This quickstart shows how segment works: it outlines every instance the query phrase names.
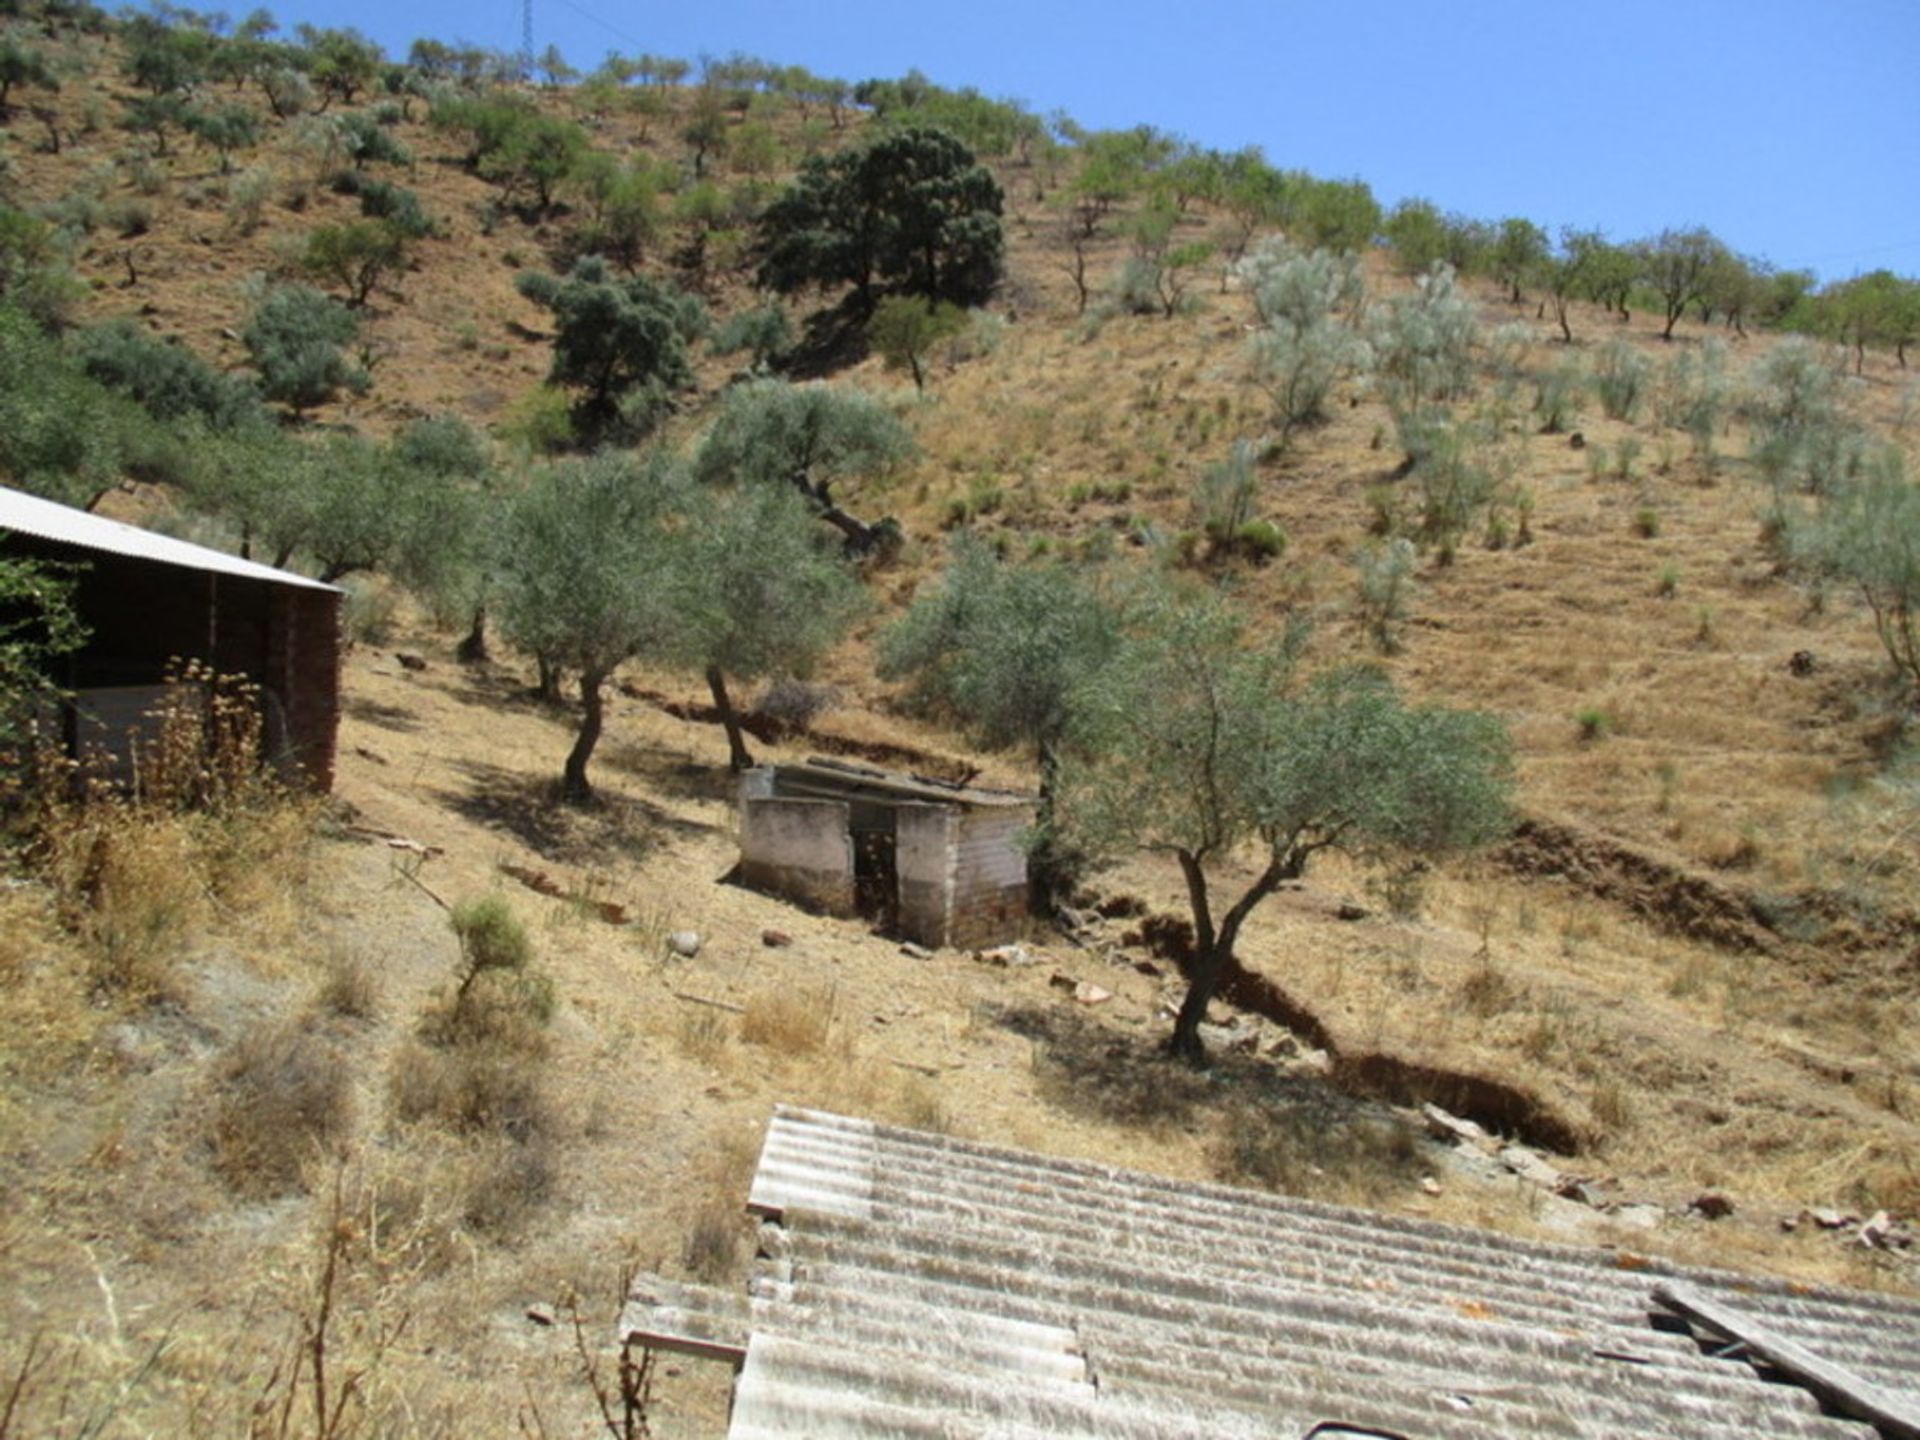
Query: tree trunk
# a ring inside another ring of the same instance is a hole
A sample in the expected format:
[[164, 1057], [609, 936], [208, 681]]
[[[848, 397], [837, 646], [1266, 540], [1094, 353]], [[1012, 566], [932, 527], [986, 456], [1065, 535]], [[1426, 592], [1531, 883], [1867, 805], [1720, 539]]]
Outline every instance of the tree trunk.
[[483, 663], [491, 659], [486, 633], [486, 609], [484, 605], [475, 607], [469, 631], [457, 647], [456, 657], [459, 662], [468, 664]]
[[1240, 929], [1255, 907], [1285, 879], [1296, 878], [1304, 867], [1306, 853], [1271, 851], [1267, 866], [1227, 912], [1216, 932], [1211, 914], [1205, 873], [1199, 856], [1180, 851], [1178, 857], [1187, 886], [1195, 934], [1195, 956], [1188, 974], [1189, 986], [1167, 1044], [1170, 1053], [1192, 1064], [1204, 1064], [1206, 1056], [1198, 1031], [1210, 1001], [1229, 966]]
[[595, 670], [586, 670], [581, 675], [580, 690], [583, 712], [580, 730], [565, 763], [562, 786], [562, 799], [570, 804], [583, 805], [591, 802], [593, 794], [587, 775], [588, 762], [602, 732], [604, 717], [602, 688], [603, 674]]
[[559, 666], [543, 655], [536, 655], [537, 675], [536, 694], [539, 699], [548, 703], [556, 703], [561, 697], [561, 674]]
[[1039, 783], [1035, 822], [1040, 836], [1028, 855], [1029, 912], [1042, 918], [1052, 915], [1057, 905], [1067, 897], [1077, 876], [1071, 863], [1055, 845], [1050, 830], [1058, 775], [1058, 759], [1052, 741], [1042, 740], [1038, 748]]
[[729, 767], [736, 773], [753, 767], [754, 761], [746, 746], [739, 719], [726, 688], [723, 672], [716, 666], [709, 666], [705, 673], [715, 705], [726, 733], [729, 747]]

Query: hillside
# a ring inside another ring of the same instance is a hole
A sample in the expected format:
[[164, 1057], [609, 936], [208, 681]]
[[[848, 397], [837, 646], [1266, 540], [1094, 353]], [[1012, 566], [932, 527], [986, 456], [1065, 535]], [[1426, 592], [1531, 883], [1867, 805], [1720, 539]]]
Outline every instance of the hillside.
[[[1344, 380], [1328, 419], [1260, 452], [1255, 510], [1286, 536], [1272, 561], [1199, 559], [1193, 493], [1204, 470], [1277, 429], [1248, 354], [1257, 319], [1243, 283], [1212, 256], [1171, 315], [1080, 313], [1059, 201], [1077, 159], [987, 156], [1004, 194], [1005, 273], [982, 319], [933, 359], [924, 396], [855, 341], [811, 352], [808, 378], [880, 394], [917, 442], [918, 455], [841, 493], [850, 510], [900, 519], [904, 552], [864, 578], [873, 608], [813, 677], [835, 703], [761, 759], [832, 751], [1033, 784], [1026, 756], [980, 752], [874, 677], [874, 638], [943, 567], [948, 532], [969, 528], [1016, 557], [1111, 551], [1144, 565], [1188, 547], [1186, 570], [1221, 583], [1264, 631], [1311, 618], [1310, 663], [1373, 659], [1413, 696], [1494, 713], [1515, 741], [1519, 830], [1469, 863], [1386, 874], [1331, 858], [1255, 912], [1238, 955], [1268, 986], [1215, 1014], [1240, 1045], [1201, 1075], [1162, 1058], [1185, 897], [1172, 864], [1139, 858], [1093, 878], [1075, 933], [1036, 924], [1019, 965], [948, 951], [920, 960], [862, 926], [804, 914], [727, 882], [738, 839], [725, 741], [696, 676], [626, 667], [594, 768], [601, 804], [580, 812], [552, 797], [573, 716], [530, 695], [533, 662], [498, 645], [488, 663], [456, 660], [460, 631], [385, 576], [356, 574], [336, 802], [324, 815], [246, 810], [207, 830], [174, 816], [131, 823], [107, 906], [73, 877], [94, 832], [72, 817], [59, 864], [9, 878], [0, 953], [14, 1021], [0, 1047], [0, 1177], [15, 1200], [1, 1234], [0, 1390], [20, 1375], [35, 1434], [303, 1433], [315, 1319], [336, 1289], [335, 1365], [366, 1374], [350, 1423], [375, 1434], [598, 1433], [581, 1355], [596, 1355], [626, 1269], [727, 1277], [746, 1253], [740, 1199], [770, 1106], [784, 1100], [1189, 1177], [1221, 1178], [1540, 1235], [1866, 1286], [1920, 1290], [1915, 1254], [1799, 1218], [1810, 1209], [1920, 1221], [1920, 929], [1909, 738], [1913, 709], [1853, 591], [1800, 583], [1764, 534], [1753, 429], [1730, 402], [1710, 429], [1710, 457], [1656, 403], [1669, 364], [1720, 342], [1742, 392], [1786, 339], [1647, 312], [1573, 301], [1567, 346], [1537, 287], [1518, 305], [1490, 278], [1460, 282], [1479, 320], [1469, 397], [1502, 497], [1444, 549], [1421, 545], [1399, 615], [1375, 626], [1358, 599], [1358, 562], [1413, 505], [1384, 385]], [[252, 297], [317, 226], [360, 216], [308, 129], [270, 122], [234, 165], [179, 134], [162, 156], [114, 128], [133, 99], [116, 37], [61, 30], [62, 86], [13, 118], [4, 197], [95, 217], [74, 252], [80, 323], [124, 317], [237, 374]], [[387, 128], [412, 161], [371, 167], [414, 191], [435, 225], [361, 311], [370, 390], [315, 407], [288, 433], [389, 435], [410, 420], [452, 413], [489, 434], [504, 473], [525, 472], [528, 405], [552, 363], [553, 315], [514, 288], [518, 272], [569, 261], [583, 201], [519, 216], [414, 100]], [[552, 984], [552, 1018], [531, 1038], [510, 1018], [469, 1052], [421, 1037], [446, 1020], [459, 951], [445, 907], [501, 896]], [[875, 120], [850, 108], [844, 129], [765, 94], [724, 119], [736, 143], [726, 184], [772, 194], [807, 145], [852, 145]], [[542, 114], [582, 116], [594, 149], [684, 169], [696, 88], [663, 84], [645, 109], [530, 88]], [[1530, 1142], [1588, 1192], [1563, 1198], [1421, 1128], [1423, 1099]], [[1647, 360], [1647, 402], [1617, 419], [1590, 393], [1548, 434], [1535, 395], [1570, 365], [1587, 381], [1618, 341]], [[1912, 457], [1912, 385], [1894, 354], [1868, 348], [1842, 399], [1853, 421]], [[654, 1434], [716, 1434], [725, 1378], [679, 1363], [655, 1374]], [[745, 361], [702, 348], [661, 444], [692, 445]], [[720, 320], [758, 305], [739, 225], [722, 226], [697, 279]], [[162, 485], [135, 484], [102, 505], [220, 541], [232, 533]], [[641, 269], [682, 280], [692, 226], [664, 196]], [[1117, 213], [1086, 247], [1086, 273], [1102, 286], [1133, 250]], [[1389, 251], [1363, 257], [1370, 310], [1414, 292]], [[1198, 241], [1228, 217], [1196, 198], [1174, 224]], [[309, 1123], [302, 1095], [331, 1118], [308, 1149], [270, 1143]], [[143, 965], [141, 985], [98, 984], [104, 955]], [[774, 164], [740, 139], [753, 126], [772, 136]]]

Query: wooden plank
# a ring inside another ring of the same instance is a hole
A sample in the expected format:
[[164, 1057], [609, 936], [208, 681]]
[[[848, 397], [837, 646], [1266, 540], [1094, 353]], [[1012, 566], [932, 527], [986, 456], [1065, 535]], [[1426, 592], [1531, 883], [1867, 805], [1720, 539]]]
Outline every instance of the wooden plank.
[[1762, 1322], [1701, 1293], [1691, 1285], [1669, 1281], [1655, 1285], [1653, 1299], [1679, 1315], [1735, 1342], [1804, 1386], [1841, 1414], [1875, 1425], [1887, 1440], [1920, 1440], [1920, 1404], [1887, 1391], [1796, 1343], [1770, 1332]]

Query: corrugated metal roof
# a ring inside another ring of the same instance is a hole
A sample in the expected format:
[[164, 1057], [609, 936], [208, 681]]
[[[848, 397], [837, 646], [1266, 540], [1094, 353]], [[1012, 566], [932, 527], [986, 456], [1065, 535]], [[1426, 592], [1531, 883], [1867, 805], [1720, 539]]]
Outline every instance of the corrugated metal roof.
[[338, 593], [338, 587], [80, 510], [0, 486], [0, 529], [97, 551], [203, 571]]
[[1920, 1403], [1920, 1302], [1754, 1278], [1074, 1162], [785, 1107], [772, 1120], [747, 1205], [766, 1220], [747, 1297], [667, 1284], [638, 1289], [622, 1324], [639, 1338], [739, 1360], [730, 1436], [1289, 1437], [1351, 1433], [1458, 1440], [1510, 1437], [1796, 1437], [1871, 1440], [1873, 1427], [1827, 1414], [1804, 1388], [1768, 1381], [1744, 1361], [1711, 1357], [1651, 1295], [1661, 1277], [1678, 1277], [1901, 1400]]

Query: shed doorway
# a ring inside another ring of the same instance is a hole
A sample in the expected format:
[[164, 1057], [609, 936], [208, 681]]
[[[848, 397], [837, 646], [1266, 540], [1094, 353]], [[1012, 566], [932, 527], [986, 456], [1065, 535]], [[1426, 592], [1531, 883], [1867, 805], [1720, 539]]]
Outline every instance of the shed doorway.
[[899, 886], [897, 862], [897, 819], [892, 807], [855, 805], [852, 812], [850, 827], [853, 853], [855, 907], [858, 914], [889, 934], [897, 924], [899, 912]]

